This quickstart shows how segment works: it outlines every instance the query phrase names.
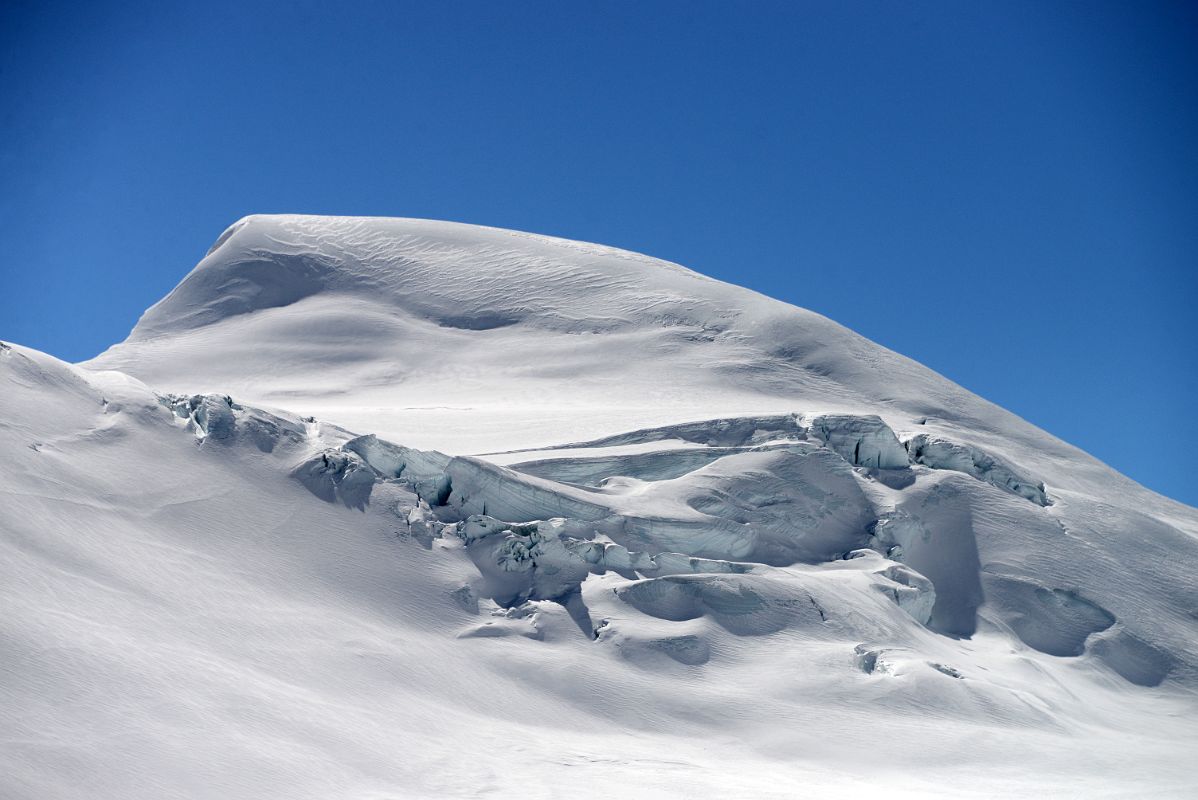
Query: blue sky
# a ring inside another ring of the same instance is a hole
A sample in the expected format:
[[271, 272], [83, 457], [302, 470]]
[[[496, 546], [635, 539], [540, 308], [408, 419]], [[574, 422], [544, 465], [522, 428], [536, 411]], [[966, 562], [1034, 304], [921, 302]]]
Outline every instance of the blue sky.
[[946, 375], [1088, 451], [1156, 490], [1198, 505], [1198, 312], [1198, 5], [1191, 3], [1018, 2], [802, 3], [607, 2], [269, 3], [9, 2], [0, 11], [0, 337], [78, 361], [125, 337], [141, 311], [173, 287], [229, 222], [254, 211], [438, 217], [541, 232], [641, 250], [820, 312]]

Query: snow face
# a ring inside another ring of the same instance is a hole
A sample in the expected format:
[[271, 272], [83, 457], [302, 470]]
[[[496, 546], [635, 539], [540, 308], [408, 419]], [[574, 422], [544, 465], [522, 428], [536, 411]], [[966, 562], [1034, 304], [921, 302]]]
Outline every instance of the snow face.
[[[1186, 796], [1198, 789], [1186, 766], [1198, 690], [1198, 512], [1147, 491], [1086, 456], [915, 364], [815, 315], [642, 255], [526, 234], [419, 220], [250, 217], [227, 230], [192, 274], [144, 316], [128, 340], [80, 368], [15, 345], [0, 345], [0, 638], [3, 643], [0, 795], [18, 797], [273, 797], [621, 794], [670, 797], [702, 791], [740, 797], [791, 797], [799, 784], [823, 796], [897, 795], [1104, 794]], [[861, 750], [884, 731], [884, 752]]]

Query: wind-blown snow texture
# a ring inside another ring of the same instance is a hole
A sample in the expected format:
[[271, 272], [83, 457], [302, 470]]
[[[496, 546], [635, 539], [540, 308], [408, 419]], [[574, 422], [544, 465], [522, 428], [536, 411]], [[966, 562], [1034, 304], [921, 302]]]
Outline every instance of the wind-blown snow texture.
[[[656, 796], [943, 795], [1189, 796], [1198, 790], [1189, 764], [1198, 702], [1198, 512], [1142, 488], [1092, 458], [923, 368], [817, 315], [648, 257], [609, 248], [495, 229], [417, 220], [257, 216], [235, 223], [177, 288], [147, 312], [127, 340], [79, 367], [13, 344], [0, 346], [0, 701], [0, 795], [7, 797], [222, 797]], [[1144, 425], [1147, 444], [1160, 434], [1126, 411], [1111, 424]], [[913, 313], [911, 325], [935, 321], [932, 308]]]

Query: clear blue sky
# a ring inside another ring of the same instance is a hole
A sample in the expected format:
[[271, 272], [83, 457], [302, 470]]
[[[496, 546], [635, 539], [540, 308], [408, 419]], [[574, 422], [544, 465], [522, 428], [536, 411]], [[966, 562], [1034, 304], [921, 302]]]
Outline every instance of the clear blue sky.
[[516, 228], [617, 245], [663, 257], [826, 314], [1014, 411], [1163, 493], [1198, 505], [1198, 4], [1153, 2], [717, 3], [690, 2], [166, 3], [6, 1], [0, 11], [0, 337], [79, 361], [124, 338], [142, 310], [174, 286], [228, 223], [249, 212], [292, 212], [430, 217]]

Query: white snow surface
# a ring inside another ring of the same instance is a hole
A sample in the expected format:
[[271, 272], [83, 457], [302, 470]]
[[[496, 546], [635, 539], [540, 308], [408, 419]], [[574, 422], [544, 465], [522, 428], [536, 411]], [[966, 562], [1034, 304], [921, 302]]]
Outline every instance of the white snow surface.
[[[253, 216], [232, 225], [176, 289], [146, 312], [127, 340], [80, 366], [8, 342], [0, 346], [0, 790], [3, 798], [814, 797], [1194, 797], [1198, 783], [1188, 759], [1198, 732], [1198, 511], [1155, 494], [1032, 425], [821, 316], [649, 257], [596, 245], [461, 224], [402, 219]], [[909, 324], [935, 324], [936, 312], [911, 295]], [[1159, 419], [1144, 431], [1145, 447], [1169, 444]], [[1184, 452], [1159, 454], [1192, 471]], [[1141, 424], [1124, 409], [1111, 424]]]

